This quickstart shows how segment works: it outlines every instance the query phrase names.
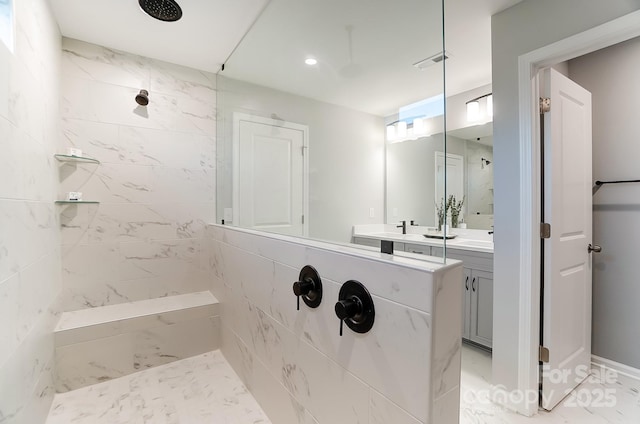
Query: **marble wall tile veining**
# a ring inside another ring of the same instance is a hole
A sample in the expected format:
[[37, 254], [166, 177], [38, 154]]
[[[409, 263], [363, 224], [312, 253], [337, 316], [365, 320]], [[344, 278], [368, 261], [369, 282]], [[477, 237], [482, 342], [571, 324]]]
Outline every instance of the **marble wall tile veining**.
[[[206, 277], [200, 248], [206, 223], [214, 221], [215, 211], [215, 122], [216, 106], [215, 75], [75, 40], [64, 38], [62, 42], [61, 123], [60, 152], [72, 147], [81, 148], [85, 154], [100, 160], [102, 164], [60, 165], [59, 170], [60, 187], [57, 195], [63, 196], [70, 191], [82, 191], [85, 198], [100, 201], [99, 207], [65, 208], [61, 214], [61, 230], [63, 261], [63, 307], [68, 310], [113, 304], [152, 297], [200, 291], [206, 288]], [[146, 108], [138, 106], [133, 99], [140, 89], [149, 89], [150, 103]], [[115, 266], [101, 264], [101, 251], [110, 265], [117, 258]]]
[[[459, 390], [460, 345], [461, 308], [450, 307], [448, 302], [459, 303], [461, 271], [459, 264], [446, 267], [440, 272], [418, 266], [407, 267], [389, 262], [384, 266], [373, 258], [344, 248], [333, 250], [321, 244], [296, 242], [290, 239], [213, 225], [207, 228], [209, 257], [208, 262], [212, 291], [222, 302], [222, 351], [268, 414], [277, 409], [283, 423], [305, 422], [307, 415], [320, 424], [340, 422], [369, 423], [377, 422], [437, 423], [434, 405], [439, 405], [438, 414], [450, 413], [456, 405], [443, 401], [452, 390]], [[339, 322], [333, 309], [341, 286], [348, 279], [360, 280], [372, 291], [376, 311], [376, 322], [368, 334], [357, 334], [346, 328], [342, 338], [338, 333]], [[291, 286], [297, 279], [300, 268], [308, 263], [317, 268], [323, 281], [323, 301], [317, 309], [310, 309], [304, 303], [297, 312]], [[390, 282], [397, 282], [397, 290], [389, 290]]]
[[379, 393], [372, 389], [370, 394], [369, 417], [370, 415], [369, 424], [387, 424], [391, 423], [396, 424], [420, 424], [420, 421], [410, 415], [404, 410]]
[[142, 58], [72, 39], [67, 38], [63, 47], [63, 52], [65, 59], [62, 63], [62, 70], [64, 75], [75, 79], [86, 79], [123, 86], [145, 88], [149, 87], [150, 73], [145, 60]]
[[53, 396], [54, 350], [53, 331], [57, 318], [57, 300], [61, 291], [58, 211], [53, 203], [58, 191], [57, 169], [52, 155], [56, 152], [60, 123], [59, 118], [60, 32], [46, 0], [13, 1], [15, 9], [15, 46], [11, 52], [0, 42], [0, 143], [2, 147], [0, 158], [0, 275], [0, 420], [5, 424], [43, 423]]

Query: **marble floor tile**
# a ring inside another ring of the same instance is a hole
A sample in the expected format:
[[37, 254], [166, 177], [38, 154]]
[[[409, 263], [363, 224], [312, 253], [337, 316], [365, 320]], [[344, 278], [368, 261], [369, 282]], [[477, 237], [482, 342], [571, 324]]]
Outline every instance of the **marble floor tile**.
[[635, 424], [640, 422], [640, 381], [620, 374], [614, 377], [608, 376], [594, 369], [589, 377], [570, 395], [550, 412], [542, 411], [531, 419], [506, 410], [488, 400], [488, 396], [491, 377], [491, 355], [479, 349], [463, 344], [462, 357], [460, 424], [559, 424], [563, 423], [596, 424]]
[[45, 424], [117, 424], [122, 423], [133, 424], [272, 424], [227, 362], [220, 351], [213, 351], [194, 357], [182, 360], [70, 392], [56, 395], [47, 420]]

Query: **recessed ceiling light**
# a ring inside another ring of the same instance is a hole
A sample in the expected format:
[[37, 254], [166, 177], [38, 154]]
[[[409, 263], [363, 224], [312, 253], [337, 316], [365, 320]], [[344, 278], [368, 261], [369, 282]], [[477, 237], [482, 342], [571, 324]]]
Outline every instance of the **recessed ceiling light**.
[[308, 58], [305, 60], [305, 64], [312, 66], [313, 65], [315, 65], [319, 62], [314, 58]]

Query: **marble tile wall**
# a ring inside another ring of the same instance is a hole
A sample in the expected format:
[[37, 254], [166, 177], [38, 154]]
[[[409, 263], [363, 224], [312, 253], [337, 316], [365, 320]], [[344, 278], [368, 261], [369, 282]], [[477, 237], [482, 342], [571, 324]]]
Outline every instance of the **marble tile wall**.
[[53, 397], [53, 369], [54, 347], [52, 332], [57, 319], [55, 302], [60, 292], [60, 249], [58, 211], [54, 205], [57, 189], [57, 171], [53, 158], [57, 145], [59, 121], [60, 34], [46, 0], [15, 1], [15, 42], [12, 51], [0, 41], [0, 334], [0, 422], [4, 424], [30, 424], [44, 422]]
[[[399, 259], [382, 261], [366, 253], [354, 254], [354, 249], [255, 233], [217, 225], [207, 227], [207, 249], [210, 253], [211, 289], [222, 305], [222, 349], [225, 356], [273, 422], [281, 424], [311, 423], [320, 424], [347, 423], [455, 423], [440, 419], [457, 416], [460, 370], [461, 286], [461, 265], [455, 264], [438, 271], [439, 264]], [[377, 318], [373, 328], [368, 334], [355, 334], [347, 328], [341, 338], [334, 307], [342, 283], [353, 278], [364, 283], [374, 297]], [[291, 286], [306, 263], [317, 267], [323, 282], [323, 301], [318, 309], [311, 309], [303, 304], [298, 312]]]
[[[201, 243], [206, 223], [214, 221], [215, 207], [215, 177], [214, 166], [216, 121], [215, 75], [117, 51], [71, 39], [62, 40], [61, 116], [62, 135], [57, 149], [62, 153], [70, 147], [81, 148], [83, 154], [100, 160], [101, 164], [63, 164], [59, 165], [60, 198], [70, 191], [82, 191], [84, 199], [101, 201], [100, 205], [73, 205], [61, 209], [63, 307], [66, 311], [204, 290], [206, 286], [205, 264], [201, 256]], [[149, 91], [150, 104], [145, 108], [137, 106], [134, 98], [141, 88]]]

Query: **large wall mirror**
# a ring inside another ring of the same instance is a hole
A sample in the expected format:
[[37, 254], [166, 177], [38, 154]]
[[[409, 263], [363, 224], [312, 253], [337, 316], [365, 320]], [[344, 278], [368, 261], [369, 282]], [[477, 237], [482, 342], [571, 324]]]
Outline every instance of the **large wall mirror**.
[[[480, 181], [491, 171], [490, 126], [473, 123], [455, 124], [445, 138], [443, 132], [451, 107], [444, 103], [459, 96], [464, 106], [469, 94], [490, 92], [490, 12], [474, 2], [453, 7], [448, 16], [453, 31], [460, 16], [486, 15], [487, 19], [465, 24], [465, 34], [443, 42], [443, 0], [353, 0], [347, 1], [271, 0], [218, 75], [217, 219], [227, 224], [342, 243], [352, 243], [354, 226], [391, 224], [410, 219], [424, 225], [435, 225], [435, 198], [452, 189], [445, 185], [444, 176], [450, 173], [448, 164], [453, 154], [463, 158], [461, 181], [466, 202], [465, 221], [471, 225], [471, 214], [491, 215], [490, 183]], [[477, 196], [472, 184], [486, 186], [487, 195]], [[487, 40], [479, 47], [469, 42], [469, 38]], [[441, 152], [442, 170], [438, 175], [436, 158]], [[473, 158], [479, 155], [487, 161], [484, 166]]]
[[[491, 111], [491, 85], [487, 85], [452, 96], [447, 99], [447, 122], [446, 153], [444, 149], [444, 129], [438, 126], [438, 122], [427, 120], [423, 135], [387, 141], [386, 156], [386, 215], [388, 225], [404, 220], [426, 226], [438, 226], [437, 208], [444, 195], [442, 191], [446, 171], [446, 183], [447, 197], [453, 196], [462, 206], [458, 227], [491, 230], [493, 223], [493, 131]], [[467, 107], [471, 103], [477, 103], [480, 108], [474, 112], [475, 105]]]

